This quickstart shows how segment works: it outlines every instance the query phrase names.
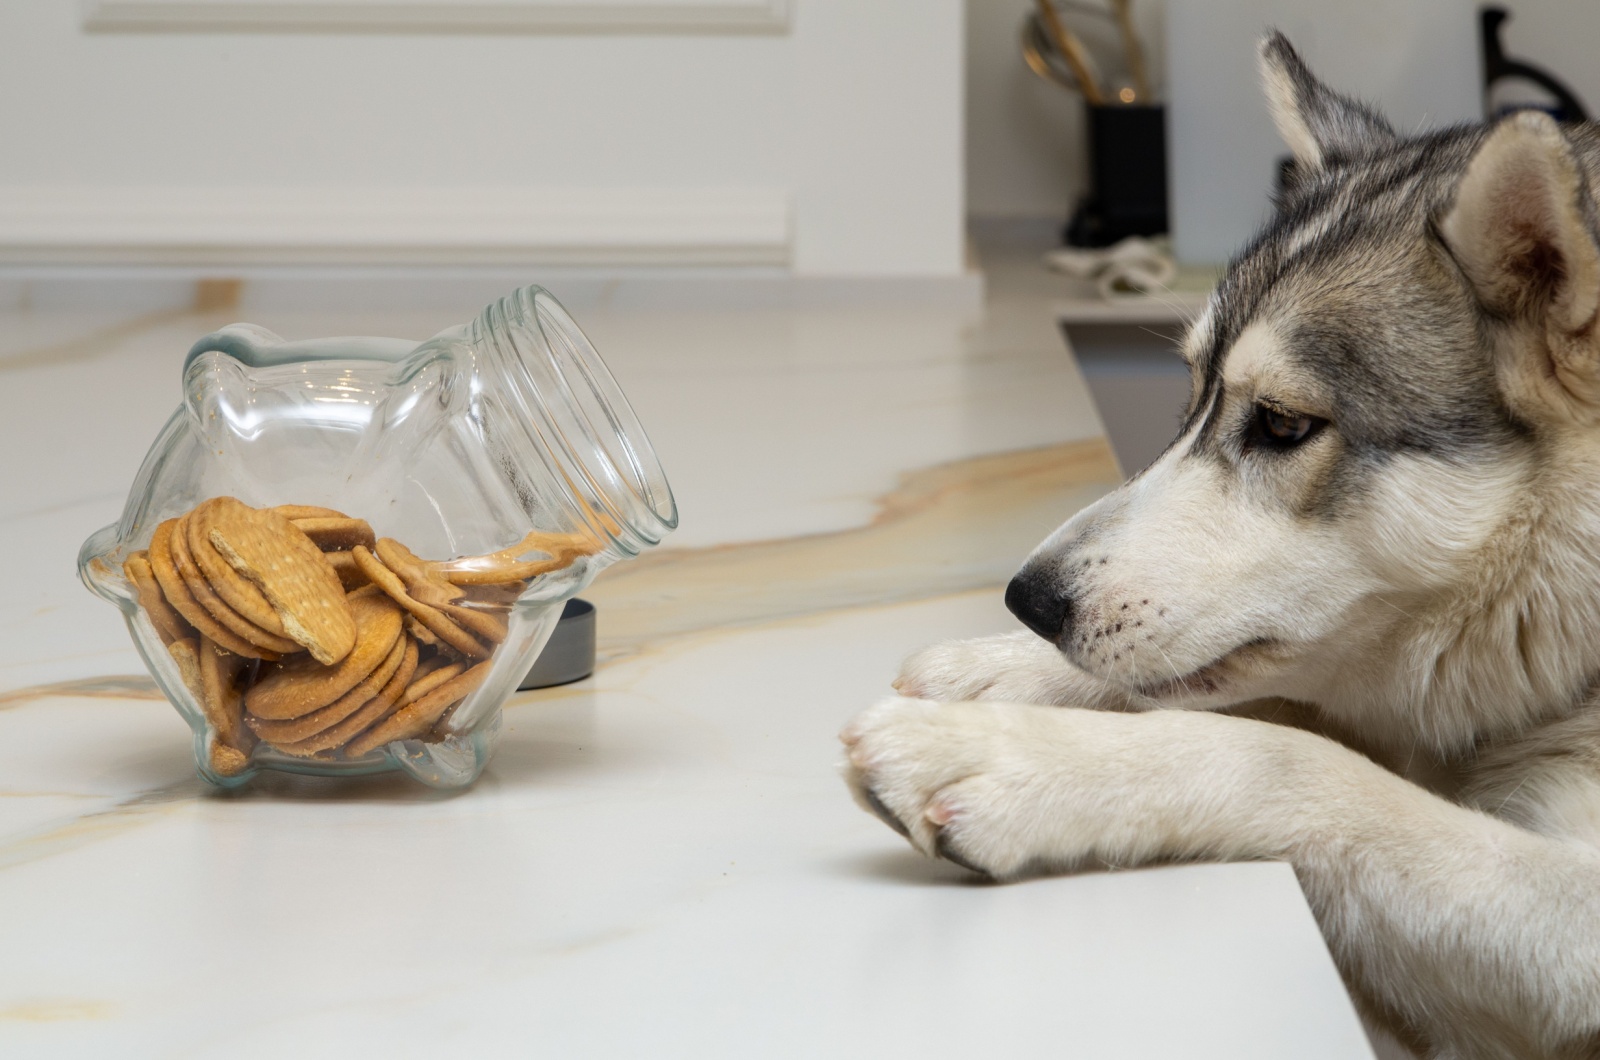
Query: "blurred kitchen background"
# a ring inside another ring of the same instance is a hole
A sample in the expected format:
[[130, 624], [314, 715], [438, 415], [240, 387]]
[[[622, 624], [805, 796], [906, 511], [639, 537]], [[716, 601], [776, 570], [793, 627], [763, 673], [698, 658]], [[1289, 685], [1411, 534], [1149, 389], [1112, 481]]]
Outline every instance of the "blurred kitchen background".
[[[317, 0], [6, 0], [0, 26], [0, 308], [214, 307], [257, 316], [276, 308], [440, 306], [454, 320], [516, 284], [544, 281], [581, 315], [588, 306], [961, 306], [976, 314], [1007, 290], [1046, 300], [1066, 328], [1128, 470], [1143, 463], [1156, 441], [1116, 437], [1119, 423], [1164, 436], [1182, 374], [1170, 358], [1170, 335], [1203, 299], [1214, 270], [1263, 218], [1281, 150], [1256, 87], [1254, 45], [1266, 25], [1282, 27], [1325, 80], [1377, 103], [1405, 129], [1480, 117], [1485, 109], [1479, 6], [1460, 0], [1073, 0], [1045, 8], [1033, 0]], [[1507, 53], [1552, 73], [1580, 100], [1600, 101], [1600, 70], [1589, 56], [1600, 33], [1600, 5], [1586, 0], [1514, 0], [1500, 34]], [[1152, 180], [1163, 188], [1171, 241], [1135, 245], [1121, 260], [1093, 252], [1046, 258], [1075, 214], [1078, 241], [1105, 241], [1122, 231], [1081, 205]], [[1099, 132], [1105, 187], [1092, 188], [1091, 125], [1070, 52], [1080, 45], [1112, 127]], [[1154, 141], [1123, 142], [1126, 104], [1164, 104]], [[1546, 90], [1503, 83], [1496, 101], [1549, 102]]]

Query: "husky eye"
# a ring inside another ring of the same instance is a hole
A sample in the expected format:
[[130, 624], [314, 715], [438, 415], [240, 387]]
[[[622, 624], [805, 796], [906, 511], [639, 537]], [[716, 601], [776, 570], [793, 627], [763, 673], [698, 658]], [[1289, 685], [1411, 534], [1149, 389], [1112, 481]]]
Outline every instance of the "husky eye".
[[1314, 435], [1327, 421], [1319, 418], [1290, 412], [1264, 405], [1259, 405], [1252, 423], [1249, 440], [1251, 444], [1270, 448], [1285, 449], [1299, 445]]

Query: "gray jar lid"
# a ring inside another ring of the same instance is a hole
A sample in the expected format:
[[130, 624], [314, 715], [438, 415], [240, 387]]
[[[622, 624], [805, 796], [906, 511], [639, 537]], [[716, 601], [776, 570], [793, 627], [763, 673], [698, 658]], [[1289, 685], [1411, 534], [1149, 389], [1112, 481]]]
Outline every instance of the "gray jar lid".
[[567, 601], [555, 630], [533, 666], [519, 686], [519, 691], [549, 687], [577, 681], [592, 675], [596, 662], [596, 608], [584, 599], [572, 598]]

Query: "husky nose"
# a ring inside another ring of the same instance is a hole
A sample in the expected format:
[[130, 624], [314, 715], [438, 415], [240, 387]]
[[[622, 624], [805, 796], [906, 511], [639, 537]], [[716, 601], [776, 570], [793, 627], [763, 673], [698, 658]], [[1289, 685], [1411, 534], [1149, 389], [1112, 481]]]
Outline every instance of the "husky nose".
[[1052, 643], [1056, 642], [1067, 624], [1070, 611], [1070, 599], [1056, 588], [1053, 577], [1044, 572], [1025, 568], [1008, 583], [1004, 598], [1007, 608], [1033, 632]]

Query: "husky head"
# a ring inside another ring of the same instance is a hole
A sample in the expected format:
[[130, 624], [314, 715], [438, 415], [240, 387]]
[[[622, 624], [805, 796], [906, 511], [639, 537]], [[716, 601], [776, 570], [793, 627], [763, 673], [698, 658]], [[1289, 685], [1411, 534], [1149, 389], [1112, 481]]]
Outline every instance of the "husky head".
[[1396, 737], [1459, 747], [1489, 731], [1570, 707], [1600, 670], [1600, 254], [1589, 173], [1600, 171], [1600, 134], [1560, 128], [1544, 114], [1519, 113], [1488, 129], [1471, 126], [1403, 139], [1376, 113], [1322, 86], [1279, 34], [1263, 43], [1262, 68], [1273, 116], [1295, 159], [1295, 177], [1268, 226], [1235, 258], [1183, 343], [1193, 391], [1177, 437], [1156, 462], [1044, 541], [1007, 588], [1007, 606], [1077, 666], [1129, 691], [1143, 706], [1220, 707], [1270, 695], [1304, 700]]

